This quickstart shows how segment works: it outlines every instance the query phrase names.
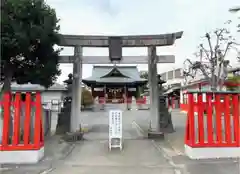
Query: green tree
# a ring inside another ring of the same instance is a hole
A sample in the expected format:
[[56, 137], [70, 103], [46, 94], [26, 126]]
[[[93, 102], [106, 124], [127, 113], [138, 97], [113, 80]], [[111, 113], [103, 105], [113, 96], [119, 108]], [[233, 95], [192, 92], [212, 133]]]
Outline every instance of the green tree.
[[148, 79], [148, 71], [141, 71], [140, 73], [140, 77], [144, 79]]
[[240, 81], [240, 76], [231, 76], [233, 77], [229, 77], [227, 80], [227, 83], [226, 84], [227, 90], [232, 91], [240, 91], [240, 85], [239, 87]]
[[89, 106], [93, 104], [94, 103], [92, 93], [88, 90], [86, 88], [82, 88], [82, 99], [81, 97], [82, 102], [81, 102], [84, 107], [87, 106]]
[[[148, 81], [148, 71], [140, 71], [140, 77], [144, 79], [147, 79]], [[147, 83], [139, 89], [139, 94], [137, 95], [142, 95], [140, 94], [144, 93], [144, 91], [148, 89], [147, 85], [149, 84]]]
[[1, 65], [1, 82], [4, 83], [3, 88], [4, 91], [11, 91], [11, 81], [15, 81], [20, 84], [26, 83], [39, 84], [48, 87], [52, 85], [60, 73], [58, 61], [59, 59], [59, 54], [60, 50], [54, 50], [53, 46], [59, 43], [58, 33], [59, 29], [58, 20], [54, 9], [53, 9], [42, 0], [6, 0], [2, 2], [1, 11], [1, 42], [2, 46]]

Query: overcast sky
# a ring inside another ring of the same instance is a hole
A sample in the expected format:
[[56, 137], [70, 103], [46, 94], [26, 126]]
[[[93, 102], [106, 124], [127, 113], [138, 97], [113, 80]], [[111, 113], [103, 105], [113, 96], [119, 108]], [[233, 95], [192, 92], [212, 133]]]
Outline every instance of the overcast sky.
[[[159, 73], [183, 66], [183, 61], [187, 58], [194, 58], [193, 54], [197, 49], [197, 45], [201, 42], [201, 38], [206, 32], [223, 26], [224, 22], [229, 19], [235, 21], [240, 14], [232, 14], [228, 12], [228, 9], [233, 6], [240, 5], [239, 0], [47, 0], [47, 3], [56, 9], [57, 15], [60, 20], [61, 32], [63, 34], [73, 34], [80, 35], [84, 34], [95, 35], [116, 35], [147, 34], [160, 34], [180, 31], [184, 31], [183, 38], [177, 41], [174, 46], [167, 48], [158, 48], [158, 54], [175, 54], [176, 58], [176, 64], [158, 64], [158, 71]], [[108, 55], [107, 49], [101, 48], [85, 48], [83, 55]], [[125, 48], [122, 53], [125, 55], [142, 55], [147, 53], [147, 49], [133, 48], [129, 49]], [[62, 74], [58, 81], [61, 82], [66, 79], [68, 74], [72, 72], [72, 65], [68, 64], [61, 64]], [[83, 65], [83, 79], [91, 75], [92, 65]], [[64, 49], [61, 55], [73, 55], [73, 49]], [[139, 70], [147, 70], [147, 65], [138, 65]], [[234, 65], [236, 62], [233, 58], [235, 53], [233, 53], [228, 55]]]

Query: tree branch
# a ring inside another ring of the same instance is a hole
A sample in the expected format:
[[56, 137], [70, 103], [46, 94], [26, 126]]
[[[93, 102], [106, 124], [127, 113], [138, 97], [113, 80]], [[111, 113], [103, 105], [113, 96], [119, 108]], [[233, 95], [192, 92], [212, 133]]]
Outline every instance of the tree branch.
[[205, 53], [208, 60], [211, 60], [210, 56], [208, 52], [204, 47], [203, 44], [200, 44], [200, 49]]
[[[222, 66], [223, 64], [223, 68], [227, 68], [224, 66], [227, 66], [226, 62], [224, 65], [225, 58], [228, 50], [229, 50], [230, 46], [232, 43], [233, 42], [228, 42], [223, 54], [222, 53], [219, 49], [218, 54], [218, 58], [219, 56], [218, 63], [218, 67], [217, 82], [218, 84], [222, 82], [220, 81], [226, 80], [221, 78], [220, 77], [222, 70]], [[227, 74], [224, 74], [224, 79], [226, 75]], [[222, 73], [226, 73], [228, 72], [224, 72]]]
[[205, 37], [207, 38], [208, 43], [210, 50], [210, 57], [212, 60], [213, 54], [213, 50], [211, 41], [211, 37], [210, 37], [209, 33], [206, 33]]
[[[229, 61], [225, 59], [230, 48], [234, 45], [235, 45], [234, 39], [231, 34], [227, 28], [219, 28], [221, 29], [216, 29], [213, 33], [212, 37], [211, 37], [209, 32], [205, 34], [204, 38], [207, 39], [206, 41], [208, 44], [206, 48], [202, 43], [198, 48], [200, 48], [195, 56], [201, 60], [199, 61], [193, 62], [188, 59], [185, 60], [184, 64], [188, 63], [189, 64], [188, 68], [185, 68], [185, 76], [191, 76], [193, 79], [194, 77], [192, 74], [198, 70], [199, 70], [206, 79], [210, 82], [212, 90], [213, 88], [215, 91], [220, 84], [220, 89], [222, 86], [227, 76], [227, 71], [229, 63]], [[237, 50], [238, 54], [237, 58], [240, 60], [240, 52], [235, 48]], [[203, 60], [201, 59], [205, 59], [210, 62], [207, 62], [201, 61]], [[231, 23], [231, 21], [228, 21], [227, 24]], [[216, 45], [213, 45], [213, 41], [214, 43]]]

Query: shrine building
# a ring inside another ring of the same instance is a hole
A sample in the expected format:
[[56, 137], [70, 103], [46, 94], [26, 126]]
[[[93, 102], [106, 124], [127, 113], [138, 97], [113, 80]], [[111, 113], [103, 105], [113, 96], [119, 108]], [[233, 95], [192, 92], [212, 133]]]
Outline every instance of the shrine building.
[[110, 103], [115, 102], [124, 102], [125, 97], [126, 98], [132, 98], [133, 96], [137, 99], [140, 95], [140, 89], [147, 83], [147, 79], [145, 79], [141, 78], [139, 72], [137, 68], [137, 66], [119, 66], [113, 65], [115, 66], [93, 66], [92, 72], [92, 76], [81, 81], [91, 88], [92, 94], [94, 98], [98, 97], [101, 98], [105, 98], [107, 103], [108, 102]]

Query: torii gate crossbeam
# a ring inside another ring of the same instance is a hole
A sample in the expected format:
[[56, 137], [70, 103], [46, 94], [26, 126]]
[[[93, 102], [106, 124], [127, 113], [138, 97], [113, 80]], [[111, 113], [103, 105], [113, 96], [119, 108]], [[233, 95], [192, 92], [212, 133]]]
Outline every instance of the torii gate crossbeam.
[[[111, 64], [114, 63], [110, 61], [108, 56], [82, 56], [82, 63], [85, 64]], [[148, 56], [123, 56], [121, 62], [121, 64], [133, 64], [134, 61], [134, 64], [148, 64]], [[158, 63], [171, 63], [175, 62], [175, 56], [173, 55], [161, 55], [156, 57], [157, 64]], [[75, 59], [75, 56], [60, 56], [60, 60], [59, 63], [74, 63]]]

